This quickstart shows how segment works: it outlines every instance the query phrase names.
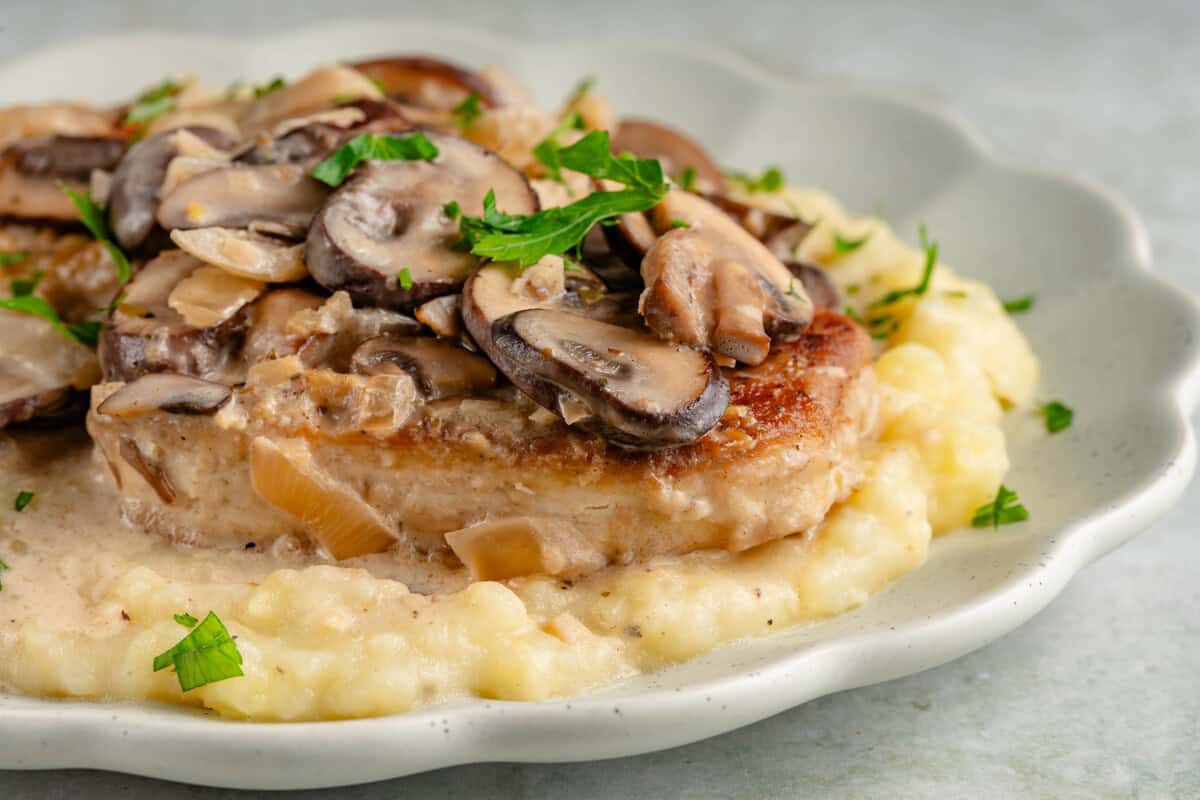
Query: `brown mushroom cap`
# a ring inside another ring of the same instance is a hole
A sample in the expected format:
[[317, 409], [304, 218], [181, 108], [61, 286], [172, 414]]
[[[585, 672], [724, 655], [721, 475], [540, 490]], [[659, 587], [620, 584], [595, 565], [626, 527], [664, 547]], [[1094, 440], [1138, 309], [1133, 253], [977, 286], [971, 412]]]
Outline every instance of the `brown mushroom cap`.
[[463, 317], [468, 331], [494, 364], [515, 384], [539, 404], [584, 429], [594, 431], [615, 444], [632, 449], [658, 448], [689, 444], [717, 424], [729, 401], [729, 389], [709, 354], [660, 341], [637, 330], [608, 322], [616, 304], [583, 301], [576, 293], [567, 290], [560, 259], [546, 259], [520, 274], [513, 264], [489, 264], [472, 275], [463, 288]]
[[60, 419], [72, 416], [86, 407], [84, 390], [99, 377], [95, 355], [88, 347], [67, 338], [48, 321], [39, 317], [0, 309], [0, 427], [32, 420]]
[[[308, 236], [306, 261], [313, 278], [330, 290], [345, 289], [357, 303], [406, 311], [432, 298], [455, 292], [480, 259], [453, 247], [459, 238], [458, 222], [446, 215], [445, 204], [457, 201], [463, 214], [480, 215], [485, 195], [493, 189], [499, 207], [509, 214], [528, 214], [537, 211], [537, 200], [525, 176], [492, 152], [457, 137], [429, 133], [440, 154], [432, 161], [373, 161], [331, 195], [314, 220]], [[405, 269], [412, 284], [408, 289], [401, 285], [400, 272]]]
[[144, 375], [120, 388], [100, 403], [96, 410], [100, 414], [123, 417], [159, 411], [170, 413], [204, 415], [213, 414], [229, 401], [232, 395], [230, 388], [225, 385], [189, 376], [163, 372]]
[[[673, 188], [652, 213], [654, 225], [662, 234], [643, 260], [642, 272], [646, 287], [639, 306], [649, 327], [664, 338], [719, 353], [750, 364], [759, 364], [767, 355], [771, 336], [790, 341], [799, 335], [812, 319], [813, 306], [802, 285], [764, 245], [716, 207], [699, 196]], [[675, 220], [682, 220], [688, 227], [673, 228]]]
[[785, 265], [795, 278], [801, 281], [806, 292], [816, 306], [838, 311], [842, 308], [840, 292], [827, 271], [819, 266], [803, 262], [785, 261]]
[[356, 373], [369, 375], [406, 373], [412, 377], [423, 396], [430, 399], [483, 392], [496, 385], [496, 371], [490, 362], [446, 340], [423, 337], [380, 336], [368, 340], [358, 347], [351, 359], [351, 368]]
[[153, 228], [168, 164], [179, 152], [178, 143], [179, 131], [185, 131], [210, 146], [221, 149], [232, 147], [235, 141], [224, 131], [208, 127], [189, 127], [156, 134], [136, 143], [122, 158], [113, 175], [109, 198], [109, 220], [115, 239], [124, 249], [134, 249], [144, 242]]
[[436, 111], [450, 111], [470, 93], [475, 93], [486, 108], [500, 105], [500, 100], [493, 86], [476, 73], [446, 61], [423, 56], [393, 56], [361, 61], [351, 66], [379, 84], [387, 96], [404, 104]]
[[310, 177], [304, 166], [291, 164], [263, 165], [235, 164], [202, 173], [183, 181], [161, 201], [156, 214], [159, 224], [165, 229], [215, 227], [244, 227], [255, 222], [277, 223], [297, 232], [305, 230], [327, 196], [327, 188]]
[[709, 191], [723, 192], [726, 186], [722, 170], [699, 144], [683, 133], [663, 124], [641, 119], [628, 118], [622, 119], [611, 142], [614, 153], [630, 152], [641, 158], [656, 159], [661, 162], [665, 173], [679, 180], [688, 167], [694, 168], [699, 187]]
[[236, 381], [236, 360], [245, 332], [247, 310], [243, 307], [219, 325], [203, 328], [190, 325], [167, 303], [172, 291], [185, 278], [203, 266], [202, 262], [181, 251], [174, 250], [163, 253], [143, 267], [125, 287], [124, 301], [112, 311], [100, 337], [98, 354], [105, 380], [129, 381], [150, 372], [170, 372], [224, 382]]
[[77, 190], [85, 189], [92, 170], [111, 170], [125, 151], [125, 140], [111, 137], [49, 136], [17, 142], [0, 154], [0, 216], [73, 222], [78, 220], [78, 213], [68, 196], [59, 187], [60, 181]]

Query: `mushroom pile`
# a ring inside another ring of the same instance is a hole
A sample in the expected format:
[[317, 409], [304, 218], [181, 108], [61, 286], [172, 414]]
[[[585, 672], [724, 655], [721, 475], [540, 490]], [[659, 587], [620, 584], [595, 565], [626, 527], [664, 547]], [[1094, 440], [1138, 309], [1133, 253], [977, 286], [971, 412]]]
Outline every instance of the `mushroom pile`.
[[[289, 358], [303, 369], [358, 376], [408, 375], [425, 405], [467, 395], [502, 396], [513, 387], [584, 435], [599, 436], [621, 449], [648, 450], [686, 445], [706, 435], [725, 414], [731, 392], [722, 370], [763, 363], [774, 341], [794, 341], [812, 321], [814, 305], [837, 306], [836, 292], [822, 271], [793, 259], [809, 224], [731, 198], [723, 172], [694, 140], [663, 125], [633, 118], [616, 121], [601, 97], [579, 91], [558, 114], [542, 113], [523, 90], [496, 69], [475, 71], [425, 57], [390, 57], [316, 70], [298, 81], [212, 94], [193, 82], [169, 82], [121, 108], [27, 107], [0, 113], [0, 216], [28, 223], [85, 224], [109, 251], [132, 262], [133, 276], [111, 297], [97, 337], [101, 379], [142, 387], [108, 399], [105, 413], [133, 414], [150, 407], [181, 413], [215, 413], [265, 363]], [[25, 336], [8, 340], [0, 357], [0, 377], [14, 376], [0, 397], [0, 424], [62, 411], [64, 394], [95, 379], [86, 348], [77, 340], [44, 357], [46, 337], [64, 327], [63, 320], [39, 320], [34, 333], [26, 310], [9, 301], [0, 324], [26, 324]], [[597, 195], [621, 191], [619, 171], [580, 172], [549, 157], [601, 128], [618, 167], [658, 170], [659, 193], [642, 210], [596, 215], [528, 258], [488, 258], [465, 234], [470, 223], [502, 233], [554, 228]], [[100, 218], [89, 222], [80, 194]]]

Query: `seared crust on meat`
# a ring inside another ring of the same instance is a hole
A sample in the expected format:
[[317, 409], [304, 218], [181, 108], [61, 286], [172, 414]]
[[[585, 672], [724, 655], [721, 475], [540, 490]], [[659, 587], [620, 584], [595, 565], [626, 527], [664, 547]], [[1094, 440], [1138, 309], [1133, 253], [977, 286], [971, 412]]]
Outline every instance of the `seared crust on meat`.
[[[538, 572], [568, 575], [591, 571], [607, 563], [627, 563], [708, 548], [739, 550], [811, 528], [860, 481], [859, 446], [873, 428], [876, 401], [869, 340], [863, 330], [839, 314], [822, 309], [797, 342], [777, 343], [759, 367], [727, 370], [733, 401], [718, 427], [694, 444], [669, 450], [633, 453], [571, 429], [509, 386], [488, 397], [457, 397], [421, 404], [380, 421], [364, 383], [353, 386], [354, 400], [339, 405], [327, 387], [361, 376], [288, 376], [271, 387], [258, 387], [253, 380], [214, 418], [156, 412], [122, 419], [97, 413], [97, 404], [123, 384], [97, 386], [88, 425], [100, 455], [113, 467], [125, 513], [134, 522], [181, 542], [240, 548], [250, 541], [262, 544], [284, 534], [320, 539], [301, 522], [255, 495], [249, 475], [249, 452], [256, 437], [302, 443], [314, 469], [361, 497], [395, 533], [397, 558], [422, 558], [451, 549], [488, 579]], [[176, 497], [167, 504], [120, 455], [125, 440], [130, 440], [170, 478]], [[537, 522], [497, 531], [481, 525], [526, 517]], [[479, 560], [480, 548], [512, 550], [511, 564], [501, 551]]]

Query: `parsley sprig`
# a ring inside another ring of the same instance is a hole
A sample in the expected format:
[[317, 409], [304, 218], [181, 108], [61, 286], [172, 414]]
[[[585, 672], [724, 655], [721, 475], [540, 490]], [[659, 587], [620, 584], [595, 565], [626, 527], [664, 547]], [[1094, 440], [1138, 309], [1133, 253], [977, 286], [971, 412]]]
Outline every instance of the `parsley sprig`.
[[215, 613], [210, 612], [202, 622], [195, 624], [195, 618], [185, 613], [175, 616], [176, 622], [192, 629], [180, 642], [155, 658], [152, 669], [156, 672], [174, 665], [181, 691], [186, 692], [199, 687], [243, 675], [242, 667], [243, 658], [228, 631]]
[[728, 176], [738, 183], [747, 191], [751, 193], [769, 193], [778, 192], [784, 185], [784, 175], [779, 167], [770, 166], [761, 175], [755, 176], [744, 173], [732, 173]]
[[[7, 571], [11, 569], [3, 560], [0, 560], [0, 573]], [[4, 586], [0, 582], [0, 591], [2, 591]]]
[[1026, 296], [1002, 301], [1003, 308], [1007, 313], [1012, 314], [1022, 313], [1028, 311], [1033, 307], [1035, 300], [1034, 294]]
[[1028, 520], [1029, 514], [1026, 508], [1020, 504], [1017, 494], [1001, 484], [993, 501], [983, 505], [975, 510], [971, 523], [972, 527], [991, 527], [995, 529], [1004, 524], [1010, 524]]
[[37, 316], [46, 320], [60, 333], [86, 346], [93, 347], [97, 344], [100, 326], [99, 321], [89, 321], [67, 324], [62, 321], [53, 307], [44, 299], [35, 295], [29, 294], [0, 299], [0, 309]]
[[29, 257], [29, 252], [22, 250], [7, 252], [0, 252], [0, 267], [8, 267], [18, 265], [26, 261]]
[[839, 254], [845, 254], [853, 252], [859, 248], [869, 240], [870, 234], [864, 236], [858, 239], [850, 239], [843, 237], [840, 233], [834, 232], [833, 237], [834, 247], [834, 251]]
[[315, 167], [311, 173], [312, 177], [332, 187], [338, 187], [358, 165], [366, 161], [377, 160], [431, 160], [438, 156], [440, 150], [423, 134], [418, 132], [399, 137], [366, 133], [356, 136]]
[[183, 89], [182, 85], [168, 78], [158, 85], [140, 95], [124, 117], [125, 124], [138, 124], [146, 122], [175, 109], [176, 105], [175, 97]]
[[79, 192], [60, 182], [59, 187], [68, 197], [77, 210], [80, 220], [96, 240], [104, 246], [112, 258], [120, 285], [127, 283], [132, 276], [132, 267], [127, 257], [118, 245], [114, 242], [102, 209], [96, 204], [87, 190]]
[[872, 303], [871, 307], [876, 307], [889, 305], [907, 297], [924, 295], [928, 290], [938, 257], [938, 243], [929, 241], [926, 227], [922, 224], [919, 229], [920, 243], [925, 252], [925, 260], [921, 279], [915, 286], [891, 291]]
[[661, 201], [668, 189], [658, 160], [638, 159], [628, 154], [612, 156], [608, 131], [593, 131], [571, 146], [557, 150], [557, 159], [561, 166], [595, 178], [611, 180], [625, 185], [622, 190], [593, 193], [568, 205], [548, 209], [528, 216], [507, 214], [497, 209], [494, 191], [485, 196], [482, 217], [461, 216], [462, 247], [479, 256], [499, 261], [518, 261], [522, 267], [532, 265], [544, 256], [561, 254], [577, 246], [594, 225], [624, 214], [645, 211]]

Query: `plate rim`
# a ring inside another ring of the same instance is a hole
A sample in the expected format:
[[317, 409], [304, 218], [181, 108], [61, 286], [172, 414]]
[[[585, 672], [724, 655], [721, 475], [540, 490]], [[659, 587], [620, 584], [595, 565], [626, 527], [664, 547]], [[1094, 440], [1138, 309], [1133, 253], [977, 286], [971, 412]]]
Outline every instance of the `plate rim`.
[[[322, 722], [260, 723], [230, 721], [158, 704], [39, 700], [0, 694], [0, 739], [13, 746], [0, 753], [0, 769], [95, 768], [231, 788], [316, 788], [379, 780], [452, 765], [489, 761], [549, 762], [562, 760], [561, 753], [530, 754], [501, 741], [515, 733], [551, 741], [584, 719], [601, 735], [587, 756], [573, 755], [571, 760], [590, 760], [638, 754], [683, 745], [743, 726], [830, 693], [901, 677], [958, 658], [1017, 628], [1049, 604], [1085, 566], [1141, 532], [1180, 498], [1196, 469], [1197, 445], [1191, 415], [1200, 399], [1200, 348], [1193, 347], [1153, 394], [1168, 399], [1179, 438], [1154, 473], [1102, 511], [1061, 527], [1044, 563], [1017, 572], [987, 592], [922, 620], [898, 624], [890, 630], [866, 630], [806, 644], [801, 651], [773, 658], [758, 669], [695, 682], [682, 689], [649, 689], [638, 696], [643, 709], [599, 694], [535, 702], [463, 700], [386, 717]], [[1053, 181], [1099, 200], [1119, 218], [1130, 241], [1137, 278], [1187, 302], [1190, 332], [1200, 334], [1200, 302], [1190, 293], [1153, 269], [1149, 233], [1131, 204], [1120, 193], [1086, 176], [1035, 167], [997, 156], [990, 140], [956, 111], [937, 100], [869, 87], [854, 81], [802, 78], [782, 74], [738, 52], [713, 44], [703, 51], [646, 37], [613, 37], [626, 51], [646, 48], [704, 62], [780, 92], [811, 91], [864, 98], [912, 111], [955, 133], [981, 164]], [[315, 778], [309, 773], [279, 774], [296, 744], [335, 736], [376, 738], [403, 729], [433, 728], [450, 717], [476, 732], [439, 751], [432, 748], [419, 767], [400, 770], [382, 763], [353, 780]], [[216, 775], [167, 757], [148, 764], [139, 752], [121, 754], [100, 731], [115, 724], [145, 743], [183, 736], [189, 744], [221, 749], [249, 748], [272, 768], [255, 770], [248, 764]], [[340, 20], [334, 25], [317, 21], [275, 31], [271, 36], [324, 32], [334, 37], [364, 26], [421, 26], [439, 33], [473, 37], [499, 44], [520, 45], [528, 39], [420, 17], [360, 15]], [[676, 735], [650, 745], [629, 730], [650, 715], [690, 721], [689, 710], [715, 696], [744, 705], [732, 723], [677, 725]], [[127, 40], [185, 35], [161, 28], [77, 35], [0, 62], [0, 72], [79, 46], [114, 47]], [[847, 655], [867, 652], [889, 663], [884, 670], [857, 666]], [[206, 33], [187, 37], [219, 39], [245, 48], [254, 35]], [[913, 670], [913, 641], [935, 655]], [[820, 680], [812, 675], [837, 664], [841, 680]], [[38, 741], [50, 738], [77, 748], [43, 748]]]

